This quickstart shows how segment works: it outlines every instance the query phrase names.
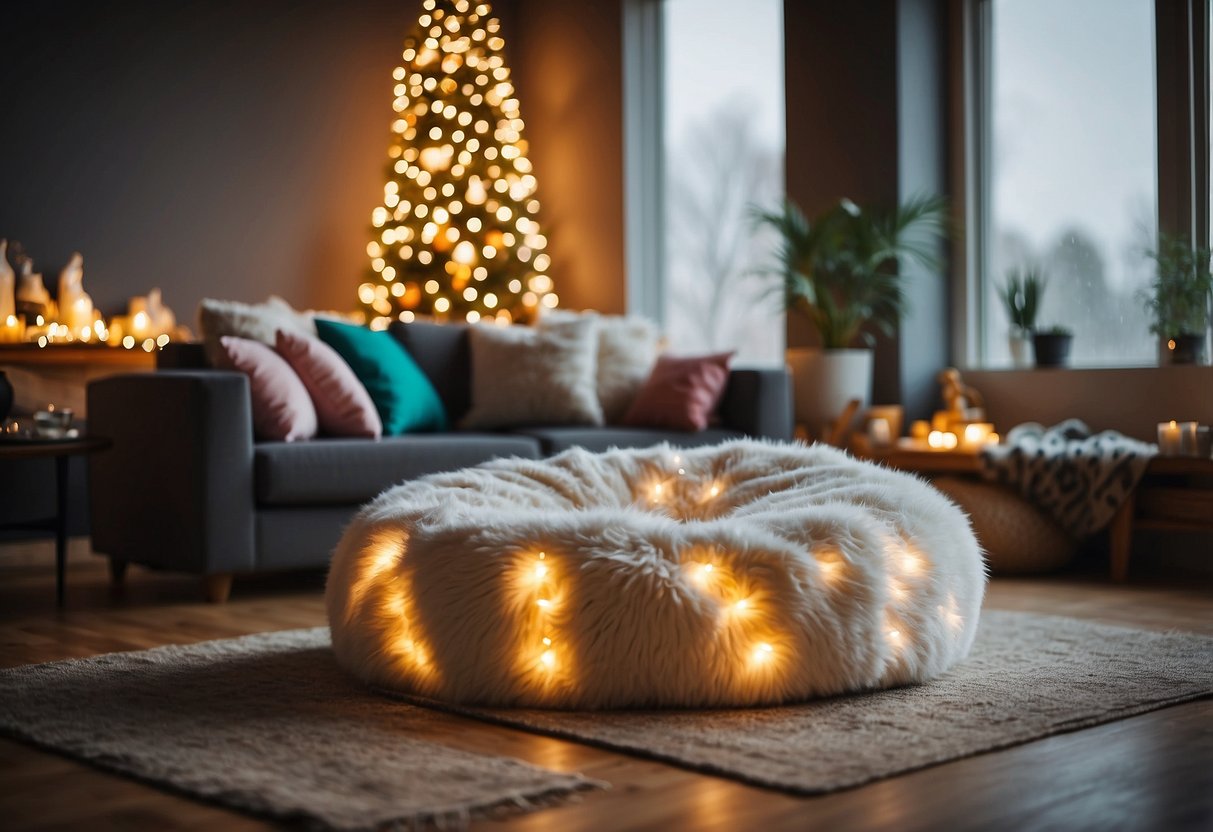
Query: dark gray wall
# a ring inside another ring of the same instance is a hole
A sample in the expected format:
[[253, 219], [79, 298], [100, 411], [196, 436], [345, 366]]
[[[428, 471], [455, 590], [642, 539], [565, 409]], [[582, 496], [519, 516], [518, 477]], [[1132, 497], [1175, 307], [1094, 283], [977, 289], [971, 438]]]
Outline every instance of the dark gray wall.
[[390, 116], [391, 75], [405, 31], [415, 22], [419, 4], [413, 0], [360, 0], [338, 3], [313, 0], [90, 2], [42, 2], [5, 5], [0, 71], [3, 106], [0, 122], [0, 236], [22, 240], [51, 282], [73, 249], [85, 253], [85, 287], [107, 312], [124, 307], [127, 297], [158, 285], [180, 317], [192, 323], [197, 300], [208, 295], [255, 301], [274, 291], [298, 304], [350, 308], [364, 269], [369, 213], [381, 191]]

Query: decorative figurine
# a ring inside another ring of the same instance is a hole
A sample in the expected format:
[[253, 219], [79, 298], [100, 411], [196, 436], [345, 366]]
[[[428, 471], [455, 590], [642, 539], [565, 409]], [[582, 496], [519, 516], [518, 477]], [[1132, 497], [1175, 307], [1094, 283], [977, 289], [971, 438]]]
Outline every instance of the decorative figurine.
[[16, 258], [19, 279], [16, 294], [17, 313], [24, 315], [31, 326], [40, 315], [47, 320], [54, 317], [53, 303], [43, 281], [43, 276], [39, 273], [33, 273], [33, 260], [22, 252]]
[[949, 367], [940, 372], [937, 378], [941, 386], [941, 395], [945, 409], [936, 414], [937, 419], [942, 413], [946, 419], [948, 428], [954, 425], [972, 422], [983, 422], [985, 418], [984, 399], [976, 389], [964, 384], [959, 369]]
[[9, 319], [16, 316], [15, 296], [15, 273], [8, 261], [7, 254], [8, 240], [0, 237], [0, 328], [10, 324]]
[[61, 322], [67, 326], [73, 337], [82, 337], [86, 340], [91, 336], [83, 331], [91, 329], [95, 316], [93, 301], [83, 289], [83, 256], [78, 252], [73, 252], [70, 260], [60, 272], [57, 299]]

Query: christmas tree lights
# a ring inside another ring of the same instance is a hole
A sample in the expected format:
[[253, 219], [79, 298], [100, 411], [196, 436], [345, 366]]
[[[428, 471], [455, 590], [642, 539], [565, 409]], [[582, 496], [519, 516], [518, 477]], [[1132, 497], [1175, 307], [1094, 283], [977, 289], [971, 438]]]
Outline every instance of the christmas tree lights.
[[503, 323], [534, 318], [542, 309], [559, 305], [548, 270], [551, 262], [536, 215], [540, 209], [517, 97], [502, 55], [500, 24], [487, 3], [464, 0], [425, 0], [416, 31], [406, 39], [402, 64], [394, 69], [394, 118], [383, 202], [372, 211], [373, 238], [367, 245], [372, 277], [359, 287], [359, 298], [374, 329], [384, 329], [393, 318], [407, 322], [418, 316], [473, 322], [487, 320]]

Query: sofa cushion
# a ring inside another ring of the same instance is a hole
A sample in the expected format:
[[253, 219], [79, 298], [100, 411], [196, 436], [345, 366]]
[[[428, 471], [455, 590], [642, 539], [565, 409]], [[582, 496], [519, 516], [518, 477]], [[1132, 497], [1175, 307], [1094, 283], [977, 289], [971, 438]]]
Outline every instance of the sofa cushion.
[[627, 448], [645, 447], [664, 442], [677, 447], [690, 447], [714, 444], [728, 440], [743, 437], [743, 433], [729, 429], [712, 428], [695, 432], [686, 432], [653, 428], [572, 426], [568, 427], [537, 427], [516, 429], [512, 433], [533, 438], [539, 442], [544, 455], [559, 453], [572, 447], [580, 447], [593, 452], [604, 451], [612, 447]]
[[374, 441], [363, 439], [327, 439], [304, 443], [261, 443], [254, 448], [255, 489], [257, 501], [264, 505], [356, 504], [368, 501], [390, 486], [431, 473], [455, 470], [499, 457], [539, 458], [540, 442], [531, 436], [468, 434], [410, 435]]
[[478, 325], [470, 330], [472, 361], [472, 407], [461, 424], [466, 428], [490, 429], [541, 424], [564, 425], [602, 425], [603, 416], [596, 389], [597, 321], [592, 318], [577, 318], [549, 324], [544, 327]]
[[339, 353], [365, 387], [380, 414], [384, 435], [444, 430], [447, 424], [446, 414], [439, 396], [423, 372], [405, 349], [389, 333], [340, 322], [318, 318], [316, 325], [320, 338]]
[[388, 330], [406, 349], [434, 387], [443, 403], [450, 424], [459, 424], [469, 410], [471, 401], [471, 359], [468, 326], [460, 324], [442, 324], [427, 322], [393, 322]]
[[243, 372], [249, 379], [253, 429], [256, 436], [261, 439], [291, 442], [313, 438], [318, 430], [317, 412], [306, 388], [291, 366], [271, 348], [258, 341], [230, 336], [222, 336], [219, 340], [218, 362], [222, 368]]
[[679, 430], [696, 431], [705, 429], [718, 405], [729, 379], [729, 366], [733, 353], [721, 353], [707, 356], [689, 357], [661, 356], [648, 379], [637, 394], [622, 421], [626, 425], [641, 427], [656, 427]]

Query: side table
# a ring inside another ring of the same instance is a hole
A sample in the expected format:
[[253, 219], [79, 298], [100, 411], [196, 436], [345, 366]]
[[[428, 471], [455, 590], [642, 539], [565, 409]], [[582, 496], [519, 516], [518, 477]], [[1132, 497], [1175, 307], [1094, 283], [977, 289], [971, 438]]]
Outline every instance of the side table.
[[1213, 458], [1155, 456], [1151, 458], [1141, 481], [1113, 519], [1110, 534], [1112, 578], [1120, 584], [1127, 580], [1134, 531], [1138, 529], [1203, 533], [1213, 536]]
[[111, 442], [106, 438], [86, 436], [61, 440], [41, 439], [0, 439], [0, 462], [13, 459], [53, 458], [56, 466], [56, 514], [52, 518], [4, 524], [5, 529], [53, 530], [56, 535], [56, 596], [59, 607], [63, 605], [66, 558], [68, 462], [71, 456], [84, 455], [107, 449]]

